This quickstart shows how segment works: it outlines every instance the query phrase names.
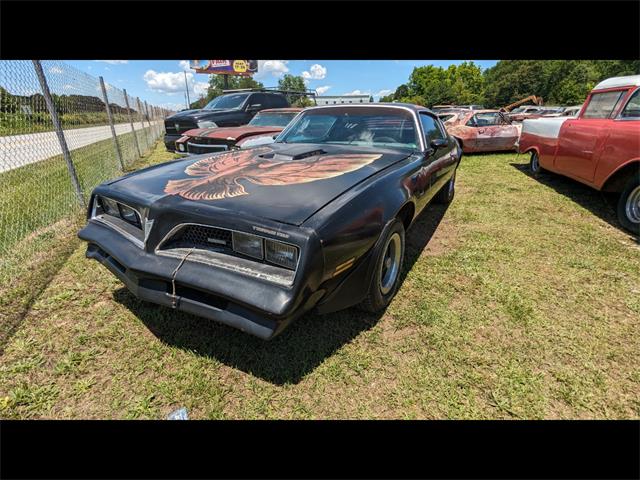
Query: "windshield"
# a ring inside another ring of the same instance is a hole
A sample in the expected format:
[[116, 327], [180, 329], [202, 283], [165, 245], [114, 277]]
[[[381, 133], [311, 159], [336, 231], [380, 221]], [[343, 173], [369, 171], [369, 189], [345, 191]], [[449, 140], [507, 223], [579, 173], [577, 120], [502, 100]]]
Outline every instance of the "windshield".
[[361, 146], [390, 146], [411, 149], [417, 149], [417, 138], [414, 119], [410, 112], [396, 108], [374, 107], [339, 107], [335, 108], [323, 108], [308, 111], [299, 116], [297, 121], [290, 126], [278, 141], [288, 143], [346, 144]]
[[256, 126], [270, 126], [285, 127], [295, 116], [299, 112], [265, 113], [265, 112], [256, 114], [253, 118], [249, 123], [249, 125]]
[[220, 96], [215, 98], [204, 107], [205, 110], [218, 109], [236, 109], [240, 107], [248, 95], [246, 94], [231, 94]]

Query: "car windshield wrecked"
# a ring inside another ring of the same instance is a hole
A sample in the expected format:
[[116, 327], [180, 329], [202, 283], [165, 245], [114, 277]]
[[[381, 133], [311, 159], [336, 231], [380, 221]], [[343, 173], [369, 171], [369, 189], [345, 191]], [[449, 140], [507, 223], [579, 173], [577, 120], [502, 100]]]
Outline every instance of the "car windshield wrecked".
[[393, 109], [381, 107], [332, 107], [312, 109], [305, 112], [278, 137], [277, 141], [285, 143], [312, 143], [359, 146], [366, 147], [385, 146], [413, 150], [417, 148], [418, 142], [415, 121], [410, 112], [402, 109]]

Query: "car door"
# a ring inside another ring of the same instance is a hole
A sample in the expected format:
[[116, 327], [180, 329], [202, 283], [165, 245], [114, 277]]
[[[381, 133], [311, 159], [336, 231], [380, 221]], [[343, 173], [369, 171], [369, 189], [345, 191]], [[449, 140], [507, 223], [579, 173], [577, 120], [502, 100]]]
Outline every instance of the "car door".
[[[444, 185], [450, 176], [451, 171], [455, 166], [455, 154], [456, 150], [452, 140], [446, 132], [441, 122], [434, 116], [426, 112], [420, 112], [419, 115], [423, 132], [425, 144], [427, 151], [424, 161], [424, 164], [419, 174], [422, 178], [422, 189], [416, 192], [418, 211], [422, 209], [428, 202]], [[447, 142], [446, 146], [435, 148], [431, 147], [433, 140], [444, 140]]]
[[614, 122], [612, 117], [617, 108], [624, 97], [627, 90], [619, 89], [592, 93], [587, 100], [587, 105], [579, 118], [570, 118], [565, 121], [560, 129], [556, 156], [554, 162], [554, 167], [558, 172], [590, 182], [594, 179], [596, 162], [609, 134]]
[[477, 133], [476, 144], [478, 151], [490, 151], [509, 150], [513, 147], [518, 137], [518, 131], [516, 127], [506, 120], [497, 112], [476, 113], [475, 118]]

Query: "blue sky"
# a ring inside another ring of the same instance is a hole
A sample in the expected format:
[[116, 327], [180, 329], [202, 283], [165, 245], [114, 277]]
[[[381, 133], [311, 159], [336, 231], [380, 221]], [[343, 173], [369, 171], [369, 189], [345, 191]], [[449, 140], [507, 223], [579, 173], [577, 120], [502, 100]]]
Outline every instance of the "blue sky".
[[[464, 60], [273, 60], [259, 61], [259, 70], [255, 77], [266, 86], [276, 86], [279, 78], [286, 73], [301, 75], [306, 79], [309, 88], [317, 89], [320, 94], [329, 95], [341, 95], [351, 93], [364, 93], [373, 95], [375, 99], [392, 91], [399, 85], [406, 82], [414, 67], [431, 64], [446, 67], [452, 64], [459, 64]], [[207, 75], [196, 74], [189, 70], [187, 61], [171, 60], [84, 60], [65, 62], [93, 76], [102, 75], [106, 82], [120, 88], [126, 88], [127, 92], [151, 103], [174, 109], [184, 108], [184, 96], [185, 84], [183, 71], [187, 71], [191, 102], [206, 90]], [[496, 60], [473, 60], [484, 69], [495, 65]]]

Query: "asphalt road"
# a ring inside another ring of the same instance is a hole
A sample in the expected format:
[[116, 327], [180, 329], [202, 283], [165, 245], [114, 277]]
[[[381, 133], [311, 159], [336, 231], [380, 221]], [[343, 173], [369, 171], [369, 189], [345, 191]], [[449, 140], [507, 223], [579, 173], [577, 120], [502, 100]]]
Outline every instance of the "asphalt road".
[[[39, 133], [0, 137], [0, 173], [22, 166], [33, 163], [62, 154], [62, 151], [55, 132], [44, 132]], [[91, 144], [100, 141], [111, 138], [110, 126], [98, 126], [68, 130], [64, 132], [68, 147], [71, 151]], [[116, 136], [131, 132], [130, 123], [115, 124]], [[134, 122], [134, 127], [138, 132], [142, 127], [142, 122]], [[149, 125], [145, 121], [144, 128]]]

